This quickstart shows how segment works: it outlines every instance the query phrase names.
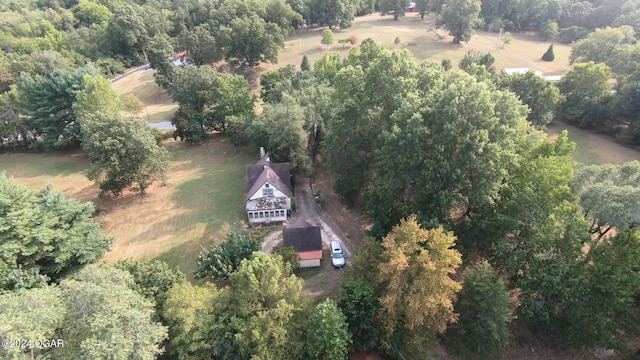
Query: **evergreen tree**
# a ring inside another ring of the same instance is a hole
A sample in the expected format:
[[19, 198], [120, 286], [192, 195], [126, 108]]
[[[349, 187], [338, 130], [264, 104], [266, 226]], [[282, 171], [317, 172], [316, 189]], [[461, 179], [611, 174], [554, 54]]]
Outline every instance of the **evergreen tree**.
[[310, 71], [310, 64], [307, 55], [304, 55], [303, 59], [302, 60], [301, 67], [301, 71]]
[[542, 59], [542, 60], [550, 62], [554, 60], [555, 58], [554, 52], [553, 49], [553, 44], [551, 44], [546, 52], [543, 54]]

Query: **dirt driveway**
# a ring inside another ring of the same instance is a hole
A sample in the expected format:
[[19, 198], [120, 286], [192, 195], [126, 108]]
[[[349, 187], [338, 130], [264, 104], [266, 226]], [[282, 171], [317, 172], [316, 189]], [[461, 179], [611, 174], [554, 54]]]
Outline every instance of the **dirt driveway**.
[[[350, 240], [330, 218], [327, 213], [318, 206], [311, 188], [311, 182], [309, 178], [298, 178], [296, 181], [296, 189], [295, 198], [297, 210], [288, 222], [294, 222], [300, 219], [304, 220], [312, 225], [320, 227], [323, 244], [328, 248], [331, 241], [336, 240], [341, 242], [343, 246], [343, 250], [347, 258], [347, 264], [349, 264], [349, 258], [352, 254], [354, 249], [353, 245]], [[269, 253], [282, 242], [282, 230], [278, 229], [267, 235], [263, 243], [262, 248], [263, 252]]]
[[[306, 178], [297, 178], [295, 196], [297, 210], [289, 221], [291, 222], [302, 219], [312, 225], [320, 227], [323, 246], [323, 264], [321, 268], [298, 270], [297, 274], [305, 280], [303, 292], [321, 301], [326, 297], [336, 298], [344, 272], [343, 270], [332, 268], [329, 253], [329, 248], [331, 240], [337, 240], [341, 242], [346, 256], [347, 266], [350, 266], [350, 258], [356, 248], [364, 237], [364, 227], [358, 224], [364, 218], [360, 215], [343, 208], [334, 192], [331, 177], [324, 173], [323, 169], [319, 167], [313, 180]], [[262, 252], [270, 253], [283, 243], [282, 229], [276, 229], [266, 236], [262, 246]], [[314, 191], [320, 191], [326, 203], [327, 212], [320, 208], [315, 200]]]

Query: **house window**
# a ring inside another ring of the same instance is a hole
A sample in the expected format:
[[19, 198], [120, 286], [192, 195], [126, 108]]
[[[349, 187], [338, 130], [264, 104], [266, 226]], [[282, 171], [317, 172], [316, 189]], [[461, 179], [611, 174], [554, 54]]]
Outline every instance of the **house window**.
[[248, 214], [249, 219], [253, 219], [253, 214], [254, 213], [250, 212]]
[[273, 197], [274, 195], [273, 188], [266, 188], [266, 187], [262, 189], [263, 197]]

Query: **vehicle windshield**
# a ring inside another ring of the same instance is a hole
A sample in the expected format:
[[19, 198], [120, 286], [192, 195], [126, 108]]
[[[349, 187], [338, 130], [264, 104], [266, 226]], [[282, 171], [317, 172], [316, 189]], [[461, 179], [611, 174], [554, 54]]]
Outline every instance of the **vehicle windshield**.
[[343, 254], [341, 253], [334, 253], [332, 256], [332, 257], [337, 259], [339, 258], [343, 258]]

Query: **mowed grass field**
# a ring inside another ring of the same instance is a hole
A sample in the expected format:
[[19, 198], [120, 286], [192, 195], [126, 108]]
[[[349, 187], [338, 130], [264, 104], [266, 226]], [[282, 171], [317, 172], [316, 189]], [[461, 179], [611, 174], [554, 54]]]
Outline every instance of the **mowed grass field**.
[[[333, 30], [335, 44], [331, 46], [331, 51], [337, 51], [346, 57], [350, 50], [350, 45], [337, 44], [339, 39], [358, 36], [358, 43], [367, 38], [371, 38], [379, 44], [386, 45], [393, 49], [408, 49], [415, 57], [418, 62], [429, 60], [440, 62], [444, 59], [451, 59], [453, 66], [457, 65], [467, 51], [472, 50], [492, 53], [496, 60], [495, 64], [498, 71], [507, 67], [527, 67], [542, 71], [549, 75], [562, 74], [569, 69], [570, 46], [561, 44], [554, 44], [555, 61], [546, 62], [539, 59], [551, 43], [539, 40], [535, 34], [522, 34], [512, 33], [513, 40], [510, 45], [497, 44], [498, 34], [478, 30], [469, 42], [456, 45], [452, 43], [452, 38], [444, 28], [436, 31], [445, 38], [440, 39], [429, 30], [435, 27], [435, 17], [429, 14], [422, 22], [418, 13], [408, 13], [404, 17], [395, 22], [392, 16], [382, 16], [375, 14], [356, 18], [351, 28], [342, 30], [338, 29]], [[325, 53], [321, 46], [322, 32], [326, 27], [300, 30], [285, 42], [285, 48], [280, 51], [278, 65], [262, 65], [265, 70], [289, 64], [299, 66], [304, 55], [308, 56], [311, 64]], [[400, 37], [400, 44], [394, 45], [395, 37]]]
[[177, 109], [179, 104], [174, 103], [170, 95], [155, 83], [153, 74], [156, 72], [152, 70], [141, 70], [133, 73], [112, 83], [112, 88], [120, 94], [121, 98], [132, 93], [145, 104], [146, 108], [139, 113], [134, 115], [153, 123], [165, 121], [169, 121]]
[[640, 161], [640, 152], [633, 150], [615, 142], [608, 136], [581, 129], [561, 122], [555, 121], [547, 126], [548, 139], [555, 139], [563, 130], [567, 130], [569, 135], [569, 140], [576, 143], [576, 149], [574, 153], [574, 158], [578, 166], [597, 164], [622, 164], [626, 162], [636, 160]]
[[92, 201], [101, 212], [97, 218], [106, 233], [116, 238], [111, 251], [104, 256], [109, 263], [125, 258], [143, 259], [159, 259], [184, 272], [191, 278], [196, 268], [196, 258], [201, 250], [221, 241], [221, 229], [224, 224], [236, 224], [244, 219], [245, 166], [257, 161], [257, 152], [250, 148], [241, 148], [234, 155], [233, 148], [224, 135], [214, 135], [206, 144], [190, 146], [178, 141], [170, 140], [164, 143], [172, 156], [166, 186], [158, 183], [151, 186], [146, 197], [142, 197], [135, 193], [125, 193], [122, 197], [103, 200], [98, 198], [99, 188], [93, 183], [86, 179], [85, 172], [89, 165], [85, 155], [80, 151], [43, 154], [25, 153], [8, 153], [0, 155], [0, 169], [14, 177], [17, 183], [25, 184], [35, 190], [41, 189], [47, 182], [52, 182], [55, 189], [81, 201]]

